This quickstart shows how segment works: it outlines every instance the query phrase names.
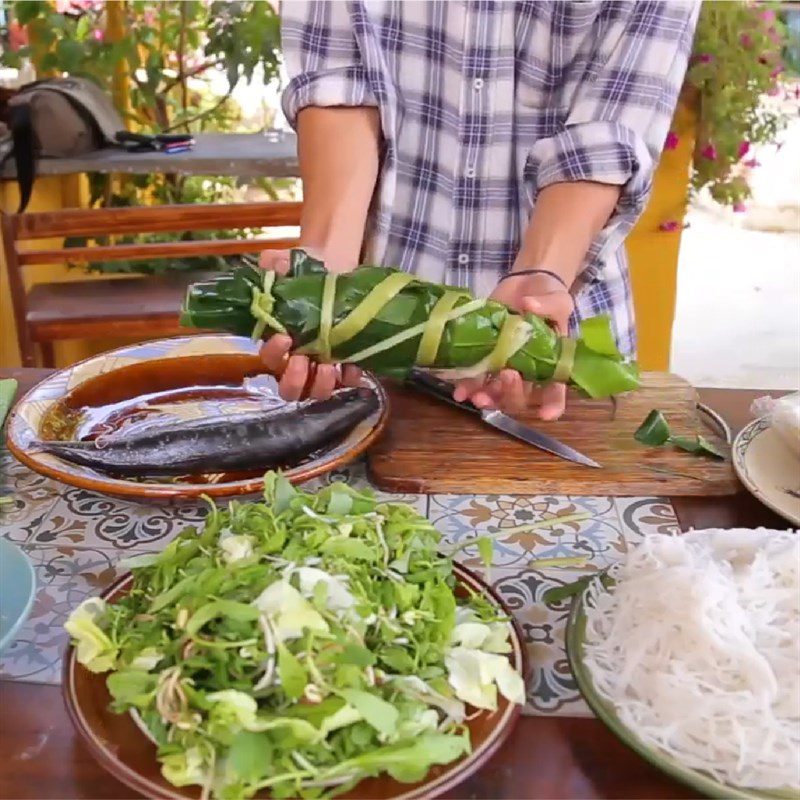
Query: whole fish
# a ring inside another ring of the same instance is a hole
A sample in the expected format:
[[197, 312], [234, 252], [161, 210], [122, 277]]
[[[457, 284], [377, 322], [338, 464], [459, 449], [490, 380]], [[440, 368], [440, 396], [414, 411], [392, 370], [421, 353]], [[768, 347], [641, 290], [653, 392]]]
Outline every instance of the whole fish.
[[117, 475], [143, 477], [245, 471], [295, 463], [324, 446], [344, 436], [380, 407], [377, 396], [369, 388], [345, 389], [327, 400], [302, 404], [286, 411], [235, 414], [224, 418], [194, 420], [173, 424], [155, 424], [128, 437], [110, 438], [101, 443], [94, 441], [41, 441], [36, 444], [40, 449], [74, 463]]

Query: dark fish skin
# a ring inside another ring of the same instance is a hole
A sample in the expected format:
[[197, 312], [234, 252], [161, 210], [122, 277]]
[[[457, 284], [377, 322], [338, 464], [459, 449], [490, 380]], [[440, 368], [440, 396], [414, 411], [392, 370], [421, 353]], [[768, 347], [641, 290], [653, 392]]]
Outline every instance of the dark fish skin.
[[290, 411], [264, 414], [242, 414], [221, 419], [195, 420], [170, 426], [160, 425], [127, 438], [113, 439], [101, 447], [93, 442], [42, 441], [37, 443], [42, 450], [74, 463], [117, 475], [136, 477], [243, 471], [287, 464], [298, 461], [329, 443], [344, 436], [379, 407], [378, 397], [369, 388], [345, 389], [326, 401], [310, 402]]

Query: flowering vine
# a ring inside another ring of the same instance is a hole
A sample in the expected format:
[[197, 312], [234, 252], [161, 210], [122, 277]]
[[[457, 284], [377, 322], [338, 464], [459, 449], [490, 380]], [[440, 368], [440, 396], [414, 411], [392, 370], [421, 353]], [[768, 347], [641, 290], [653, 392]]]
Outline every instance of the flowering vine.
[[[785, 40], [785, 28], [772, 5], [749, 2], [707, 2], [702, 5], [683, 97], [694, 104], [698, 115], [697, 135], [692, 163], [691, 194], [707, 187], [713, 199], [739, 213], [745, 211], [750, 192], [746, 172], [761, 165], [750, 153], [755, 145], [773, 143], [786, 121], [782, 112], [765, 106], [763, 96], [780, 94], [779, 82], [783, 69], [781, 54]], [[667, 134], [664, 147], [667, 151], [677, 148], [681, 139], [674, 130]], [[678, 231], [683, 227], [676, 219], [662, 221], [658, 229], [667, 232]]]
[[708, 186], [713, 198], [721, 203], [741, 208], [751, 192], [740, 166], [754, 145], [774, 142], [785, 121], [782, 113], [764, 107], [762, 100], [764, 94], [776, 94], [780, 91], [778, 81], [783, 69], [781, 54], [785, 40], [785, 29], [774, 9], [768, 5], [742, 2], [717, 3], [705, 2], [702, 9], [695, 40], [695, 52], [711, 58], [695, 58], [688, 72], [687, 83], [698, 92], [699, 118], [697, 148], [693, 164], [692, 189], [696, 191]]

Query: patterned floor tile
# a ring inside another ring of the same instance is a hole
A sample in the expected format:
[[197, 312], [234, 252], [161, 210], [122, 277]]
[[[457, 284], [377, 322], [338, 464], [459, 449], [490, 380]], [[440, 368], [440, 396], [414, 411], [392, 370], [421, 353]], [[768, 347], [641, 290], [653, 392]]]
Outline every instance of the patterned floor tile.
[[162, 547], [187, 526], [201, 524], [208, 508], [203, 504], [161, 506], [154, 504], [141, 504], [107, 497], [96, 493], [70, 487], [65, 487], [60, 497], [52, 507], [35, 535], [27, 543], [31, 545], [44, 546], [65, 543], [80, 546], [138, 552], [139, 548], [155, 549]]
[[31, 539], [59, 497], [59, 485], [52, 481], [31, 471], [20, 464], [7, 451], [0, 452], [0, 496], [8, 499], [0, 508], [0, 533], [17, 544], [21, 544]]
[[24, 547], [33, 563], [36, 576], [37, 590], [36, 599], [30, 616], [0, 660], [0, 678], [8, 678], [38, 683], [60, 683], [61, 659], [68, 638], [63, 626], [70, 612], [85, 598], [99, 593], [121, 574], [117, 564], [125, 554], [94, 548], [74, 548], [66, 543], [55, 547]]
[[647, 534], [656, 533], [673, 535], [681, 532], [680, 525], [672, 505], [669, 500], [661, 498], [616, 498], [615, 502], [619, 515], [619, 523], [621, 530], [625, 531], [628, 546], [635, 545]]
[[[433, 495], [430, 502], [429, 518], [443, 533], [449, 544], [460, 545], [474, 537], [490, 536], [494, 544], [494, 565], [504, 568], [525, 568], [535, 559], [582, 558], [598, 567], [606, 566], [625, 552], [624, 538], [613, 498], [588, 497], [544, 496], [537, 497]], [[465, 546], [465, 555], [477, 560], [477, 547]]]

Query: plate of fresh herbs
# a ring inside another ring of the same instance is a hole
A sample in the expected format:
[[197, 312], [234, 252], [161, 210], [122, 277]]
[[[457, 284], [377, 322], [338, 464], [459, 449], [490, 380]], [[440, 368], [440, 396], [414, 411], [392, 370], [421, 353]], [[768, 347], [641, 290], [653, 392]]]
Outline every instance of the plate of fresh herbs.
[[66, 625], [73, 641], [65, 657], [64, 691], [71, 718], [99, 762], [130, 787], [149, 797], [274, 797], [427, 798], [443, 794], [485, 762], [510, 732], [524, 702], [525, 656], [521, 636], [509, 612], [487, 584], [443, 554], [438, 531], [410, 506], [387, 502], [337, 482], [314, 494], [297, 489], [278, 473], [267, 475], [263, 502], [234, 502], [225, 510], [212, 507], [201, 530], [186, 529], [159, 554], [140, 556], [130, 562], [131, 573], [75, 610]]

